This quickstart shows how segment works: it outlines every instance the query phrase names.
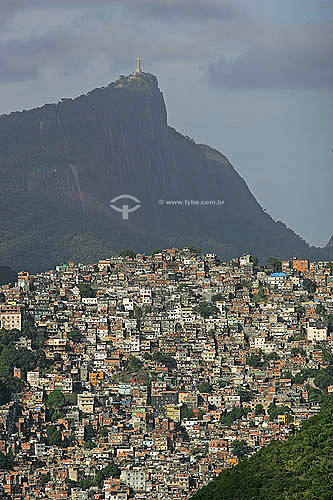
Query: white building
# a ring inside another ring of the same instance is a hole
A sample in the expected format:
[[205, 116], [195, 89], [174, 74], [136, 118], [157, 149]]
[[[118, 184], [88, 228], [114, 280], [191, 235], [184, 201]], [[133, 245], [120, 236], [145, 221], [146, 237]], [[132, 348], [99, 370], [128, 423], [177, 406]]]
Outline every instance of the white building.
[[312, 342], [323, 341], [327, 340], [327, 328], [324, 324], [320, 322], [310, 321], [308, 324], [307, 329], [306, 327], [307, 340]]
[[144, 469], [139, 469], [135, 470], [131, 470], [127, 471], [125, 470], [121, 472], [121, 479], [124, 483], [135, 491], [145, 491], [146, 487], [146, 473]]

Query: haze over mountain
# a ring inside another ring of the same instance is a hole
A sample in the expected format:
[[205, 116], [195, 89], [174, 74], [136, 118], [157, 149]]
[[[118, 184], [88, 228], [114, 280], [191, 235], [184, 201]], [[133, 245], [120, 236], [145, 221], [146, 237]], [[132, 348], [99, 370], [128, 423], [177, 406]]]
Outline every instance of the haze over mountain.
[[[0, 116], [0, 207], [2, 216], [0, 223], [0, 261], [3, 265], [35, 271], [51, 267], [63, 260], [94, 261], [128, 246], [138, 251], [149, 251], [155, 247], [183, 246], [193, 244], [217, 253], [221, 258], [230, 258], [248, 252], [257, 255], [261, 260], [271, 256], [290, 258], [294, 255], [316, 258], [329, 258], [330, 249], [314, 249], [281, 222], [275, 222], [257, 202], [245, 183], [224, 155], [206, 145], [197, 144], [168, 125], [166, 107], [155, 76], [148, 73], [136, 72], [103, 88], [96, 89], [75, 99], [64, 99], [57, 104], [49, 104], [37, 109]], [[110, 207], [110, 200], [124, 194], [138, 198], [141, 206], [124, 221], [121, 214]], [[171, 205], [166, 202], [173, 201], [212, 201], [221, 204], [215, 205], [203, 204]]]

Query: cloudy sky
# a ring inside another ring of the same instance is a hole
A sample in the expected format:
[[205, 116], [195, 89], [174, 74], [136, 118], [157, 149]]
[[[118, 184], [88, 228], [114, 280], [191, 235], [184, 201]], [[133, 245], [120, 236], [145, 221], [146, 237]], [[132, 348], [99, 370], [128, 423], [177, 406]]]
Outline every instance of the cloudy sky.
[[312, 244], [325, 246], [333, 231], [333, 0], [0, 0], [0, 114], [54, 102], [63, 97], [72, 97], [107, 83], [135, 69], [135, 58], [140, 54], [144, 59], [143, 70], [157, 75], [166, 100], [170, 124], [199, 142], [204, 142], [218, 148], [227, 155], [237, 170], [245, 179], [261, 205], [277, 220], [281, 220]]

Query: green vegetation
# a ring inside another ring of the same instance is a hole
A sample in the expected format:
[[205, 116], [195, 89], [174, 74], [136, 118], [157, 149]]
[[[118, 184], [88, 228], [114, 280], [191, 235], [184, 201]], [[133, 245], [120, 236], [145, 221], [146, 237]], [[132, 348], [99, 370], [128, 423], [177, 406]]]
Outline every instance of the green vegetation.
[[194, 418], [194, 414], [192, 409], [185, 404], [183, 404], [181, 408], [181, 421], [189, 419]]
[[152, 250], [151, 255], [154, 256], [155, 254], [159, 254], [162, 253], [162, 249], [160, 248], [156, 248]]
[[206, 381], [199, 384], [198, 389], [200, 393], [211, 393], [212, 391], [212, 387], [210, 383]]
[[291, 352], [294, 356], [298, 355], [305, 356], [306, 354], [305, 350], [301, 348], [293, 348], [292, 347]]
[[60, 390], [53, 390], [48, 396], [45, 404], [47, 409], [47, 414], [48, 420], [53, 421], [57, 420], [59, 418], [63, 417], [66, 412], [67, 407], [71, 406], [76, 403], [77, 398], [76, 394], [68, 394], [64, 395]]
[[317, 372], [317, 370], [307, 369], [302, 369], [300, 372], [295, 375], [292, 379], [292, 383], [295, 384], [303, 384], [308, 378], [312, 376], [314, 377]]
[[253, 255], [251, 255], [251, 261], [255, 267], [256, 266], [257, 266], [259, 261], [257, 256]]
[[101, 438], [103, 438], [107, 437], [109, 432], [108, 431], [107, 427], [103, 426], [102, 425], [99, 429], [98, 434]]
[[245, 389], [240, 389], [239, 392], [240, 397], [240, 401], [241, 403], [245, 402], [249, 402], [253, 398], [253, 394], [252, 392]]
[[39, 481], [39, 485], [42, 486], [46, 484], [50, 481], [51, 477], [50, 473], [48, 471], [47, 473], [43, 473]]
[[7, 454], [0, 452], [0, 470], [10, 470], [12, 469], [14, 465], [14, 461], [12, 453], [10, 452]]
[[54, 425], [49, 425], [47, 428], [46, 432], [47, 434], [47, 440], [49, 445], [52, 446], [58, 446], [60, 445], [62, 441], [61, 436], [61, 431]]
[[305, 314], [305, 308], [303, 306], [299, 305], [297, 306], [296, 306], [295, 310], [298, 316], [298, 318], [299, 318]]
[[256, 416], [265, 415], [265, 410], [262, 404], [257, 404], [255, 407], [255, 414]]
[[134, 311], [133, 316], [136, 319], [140, 319], [142, 316], [143, 315], [142, 310], [139, 306], [136, 306]]
[[252, 293], [252, 298], [253, 302], [258, 303], [262, 302], [266, 302], [266, 296], [263, 287], [260, 287], [257, 293], [253, 294]]
[[199, 305], [194, 308], [194, 312], [201, 315], [202, 317], [206, 319], [210, 317], [214, 317], [215, 318], [218, 316], [219, 312], [218, 308], [209, 302], [203, 301], [199, 303]]
[[58, 409], [66, 405], [66, 400], [64, 394], [59, 390], [54, 390], [49, 394], [47, 399], [46, 406], [51, 409]]
[[326, 310], [324, 306], [320, 303], [316, 306], [316, 313], [320, 315], [324, 315], [326, 312]]
[[271, 257], [267, 259], [267, 264], [273, 268], [273, 272], [281, 272], [282, 268], [282, 264], [281, 260], [278, 259], [274, 257]]
[[264, 364], [263, 356], [260, 354], [251, 354], [247, 359], [247, 363], [248, 365], [253, 367], [254, 368], [262, 368]]
[[143, 364], [139, 359], [134, 356], [131, 355], [128, 359], [127, 361], [126, 370], [130, 372], [136, 372], [140, 370], [142, 368]]
[[44, 351], [40, 349], [34, 351], [24, 348], [16, 348], [15, 344], [22, 335], [23, 337], [25, 333], [24, 331], [20, 332], [17, 330], [8, 331], [3, 329], [0, 332], [0, 378], [3, 377], [9, 380], [12, 376], [14, 367], [20, 368], [24, 377], [27, 371], [42, 368], [47, 366], [47, 362]]
[[234, 422], [237, 420], [241, 419], [242, 417], [247, 415], [249, 411], [250, 410], [245, 408], [239, 407], [233, 407], [232, 410], [228, 411], [224, 411], [221, 415], [220, 420], [222, 424], [229, 426]]
[[120, 477], [120, 470], [116, 464], [112, 463], [97, 472], [96, 477], [88, 477], [78, 482], [70, 481], [69, 483], [71, 487], [78, 487], [83, 490], [86, 490], [94, 486], [102, 488], [105, 480], [111, 477]]
[[278, 415], [287, 415], [291, 413], [291, 412], [290, 408], [285, 406], [279, 407], [274, 404], [276, 403], [271, 403], [268, 408], [268, 414], [270, 418], [271, 421], [273, 421], [277, 419]]
[[75, 343], [79, 343], [82, 339], [82, 336], [78, 329], [73, 329], [72, 331], [67, 334], [67, 338]]
[[185, 248], [188, 248], [192, 254], [196, 255], [194, 256], [199, 256], [202, 252], [201, 248], [193, 246], [194, 245], [189, 245]]
[[134, 251], [129, 248], [126, 248], [122, 250], [119, 255], [123, 257], [135, 258], [136, 254]]
[[155, 373], [143, 368], [143, 362], [134, 356], [131, 355], [125, 363], [125, 366], [123, 371], [115, 373], [112, 378], [113, 383], [127, 383], [133, 378], [139, 380], [144, 381], [147, 386], [150, 386], [152, 380], [156, 380], [156, 375]]
[[[45, 368], [48, 364], [44, 352], [41, 347], [43, 340], [37, 337], [33, 323], [23, 320], [22, 332], [15, 330], [8, 331], [4, 329], [0, 330], [0, 404], [4, 404], [10, 401], [12, 393], [22, 391], [23, 383], [20, 379], [13, 377], [13, 371], [14, 367], [21, 369], [22, 378], [26, 377], [26, 372], [32, 370]], [[29, 338], [33, 337], [31, 344], [33, 350], [22, 348], [16, 348], [15, 344], [21, 336]]]
[[25, 348], [16, 348], [10, 345], [3, 347], [0, 356], [0, 377], [8, 377], [12, 375], [14, 367], [20, 368], [24, 372], [32, 370], [36, 368], [38, 359], [35, 353]]
[[231, 447], [234, 454], [238, 459], [240, 461], [247, 457], [252, 451], [252, 448], [248, 446], [244, 440], [239, 441], [235, 440], [233, 442]]
[[318, 372], [317, 373], [314, 379], [314, 382], [316, 386], [326, 391], [327, 391], [328, 386], [333, 385], [333, 364], [331, 364], [331, 365], [324, 369], [322, 369]]
[[157, 351], [155, 352], [154, 352], [152, 357], [154, 361], [156, 361], [165, 365], [170, 370], [177, 368], [177, 363], [175, 359], [172, 356], [164, 354], [158, 351]]
[[303, 281], [303, 286], [306, 291], [310, 294], [313, 295], [315, 292], [317, 288], [315, 283], [311, 280], [307, 278], [306, 277]]
[[212, 304], [213, 303], [217, 303], [215, 302], [222, 300], [223, 297], [221, 293], [217, 293], [219, 294], [214, 294], [211, 299]]
[[332, 500], [333, 482], [333, 397], [330, 397], [322, 408], [320, 413], [303, 424], [301, 431], [284, 442], [273, 441], [268, 447], [262, 449], [250, 458], [243, 460], [233, 469], [224, 470], [217, 478], [193, 496], [191, 500]]
[[333, 332], [333, 314], [330, 314], [325, 317], [325, 320], [327, 324], [328, 330], [329, 332]]
[[97, 432], [93, 426], [91, 425], [93, 424], [87, 424], [84, 428], [84, 440], [87, 442], [92, 440], [96, 438], [97, 434]]
[[194, 456], [201, 456], [201, 457], [206, 455], [207, 453], [207, 446], [204, 446], [200, 447], [195, 447], [191, 449], [190, 454]]
[[90, 284], [86, 283], [82, 283], [77, 285], [80, 291], [80, 294], [82, 298], [95, 298], [96, 296], [96, 291], [91, 288]]
[[[96, 442], [95, 440], [97, 436], [97, 431], [93, 426], [92, 424], [86, 424], [84, 428], [84, 439], [85, 443], [84, 444], [84, 448], [88, 449], [92, 449], [96, 447]], [[107, 431], [106, 434], [107, 436]]]
[[264, 353], [260, 350], [258, 354], [251, 354], [247, 359], [247, 363], [248, 365], [253, 367], [254, 368], [264, 368], [269, 366], [270, 362], [270, 361], [278, 359], [278, 355], [276, 353], [272, 353], [266, 354]]
[[20, 380], [16, 378], [11, 376], [11, 377], [8, 376], [3, 379], [0, 378], [0, 405], [2, 405], [8, 403], [11, 399], [13, 393], [15, 393], [20, 392], [23, 388], [23, 382]]

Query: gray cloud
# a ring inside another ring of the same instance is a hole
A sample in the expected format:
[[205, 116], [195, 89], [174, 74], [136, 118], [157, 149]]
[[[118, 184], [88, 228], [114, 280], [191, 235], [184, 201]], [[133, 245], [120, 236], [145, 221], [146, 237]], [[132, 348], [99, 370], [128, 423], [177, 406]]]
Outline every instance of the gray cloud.
[[108, 6], [112, 6], [116, 0], [39, 0], [1, 0], [1, 6], [0, 29], [5, 28], [8, 22], [12, 20], [15, 16], [35, 9], [46, 10], [50, 10], [77, 9], [81, 11], [85, 8], [92, 8], [96, 10], [99, 8], [104, 8]]
[[240, 89], [252, 88], [265, 89], [333, 89], [333, 30], [331, 25], [319, 29], [315, 27], [299, 28], [296, 32], [283, 30], [278, 31], [272, 37], [268, 34], [262, 39], [255, 42], [237, 58], [230, 62], [222, 57], [215, 62], [208, 65], [205, 69], [211, 82], [226, 87]]
[[[5, 0], [1, 0], [1, 9], [0, 30], [2, 34], [0, 45], [0, 83], [15, 82], [38, 79], [48, 68], [68, 74], [78, 68], [78, 73], [82, 73], [81, 63], [85, 67], [92, 58], [105, 58], [107, 66], [115, 66], [118, 71], [126, 70], [126, 64], [136, 56], [138, 50], [151, 62], [188, 61], [195, 57], [205, 60], [207, 56], [205, 45], [193, 33], [174, 30], [173, 26], [176, 21], [214, 20], [235, 22], [242, 11], [232, 0], [95, 0]], [[43, 32], [34, 34], [28, 23], [24, 25], [25, 17], [32, 20], [40, 18], [45, 20], [46, 13], [48, 19], [41, 26]], [[56, 22], [52, 24], [52, 13], [58, 12], [56, 19], [66, 18], [70, 9], [73, 22], [59, 28]], [[150, 23], [152, 19], [161, 22], [169, 23], [166, 30], [159, 31], [157, 23]], [[22, 33], [23, 25], [26, 33]]]
[[171, 18], [175, 20], [185, 19], [194, 20], [205, 20], [210, 19], [219, 20], [223, 19], [228, 20], [237, 17], [243, 13], [243, 9], [232, 0], [115, 0], [120, 4], [131, 12], [141, 17], [158, 18], [167, 21]]
[[108, 7], [112, 9], [119, 7], [127, 11], [127, 15], [133, 15], [137, 18], [156, 18], [166, 22], [171, 19], [174, 21], [187, 19], [190, 20], [224, 19], [226, 20], [237, 17], [244, 12], [243, 8], [232, 0], [99, 0], [95, 1], [91, 0], [1, 0], [1, 15], [0, 26], [5, 24], [11, 17], [28, 9], [81, 9], [91, 8], [96, 9]]
[[10, 40], [0, 45], [0, 82], [5, 83], [26, 80], [36, 79], [46, 68], [49, 64], [54, 64], [58, 62], [61, 66], [62, 71], [73, 70], [82, 62], [84, 55], [80, 48], [79, 41], [72, 37], [67, 33], [58, 32], [39, 37], [33, 37], [28, 40]]
[[205, 52], [203, 48], [197, 47], [189, 40], [177, 40], [165, 34], [152, 44], [150, 38], [144, 30], [134, 38], [121, 25], [112, 25], [112, 29], [97, 22], [95, 22], [88, 33], [83, 27], [76, 28], [72, 27], [54, 30], [43, 35], [33, 36], [28, 39], [10, 39], [0, 44], [0, 84], [30, 80], [35, 80], [41, 77], [43, 73], [50, 69], [66, 76], [72, 75], [76, 76], [82, 74], [97, 64], [107, 72], [113, 68], [119, 71], [125, 71], [131, 68], [135, 69], [135, 59], [139, 50], [151, 64], [165, 62], [173, 63], [192, 60], [198, 57], [205, 58]]
[[[28, 7], [36, 9], [36, 13], [51, 9], [58, 9], [58, 13], [65, 18], [67, 9], [77, 9], [78, 19], [85, 19], [85, 25], [69, 25], [60, 29], [52, 25], [45, 34], [19, 38], [19, 32], [14, 32], [11, 38], [0, 43], [0, 83], [37, 79], [48, 66], [67, 75], [77, 69], [79, 74], [91, 59], [103, 58], [107, 66], [123, 71], [139, 50], [150, 62], [191, 61], [196, 57], [201, 63], [221, 52], [221, 45], [227, 54], [229, 49], [242, 54], [231, 61], [222, 56], [214, 62], [203, 67], [210, 81], [218, 85], [237, 89], [256, 88], [331, 88], [333, 84], [333, 30], [331, 25], [306, 27], [299, 26], [293, 30], [263, 23], [253, 22], [239, 4], [230, 0], [99, 0], [95, 2], [86, 0], [1, 0], [2, 19], [8, 20]], [[158, 23], [149, 23], [152, 18], [162, 21], [190, 20], [186, 30], [173, 29], [174, 23], [169, 23], [166, 30], [159, 30]], [[105, 18], [91, 16], [84, 8], [102, 7]], [[128, 16], [134, 16], [138, 22], [138, 28], [130, 21]], [[204, 19], [205, 23], [195, 24], [191, 21]], [[215, 24], [207, 21], [220, 20]]]

